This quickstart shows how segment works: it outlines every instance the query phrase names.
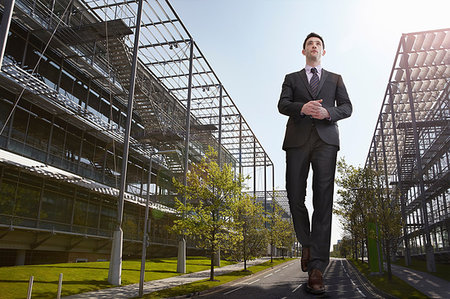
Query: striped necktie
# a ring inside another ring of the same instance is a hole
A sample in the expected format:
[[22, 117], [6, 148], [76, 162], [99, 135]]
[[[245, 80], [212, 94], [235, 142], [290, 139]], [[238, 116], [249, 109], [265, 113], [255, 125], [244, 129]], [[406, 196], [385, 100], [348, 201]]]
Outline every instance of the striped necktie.
[[316, 68], [311, 68], [311, 73], [313, 73], [313, 74], [310, 81], [310, 85], [313, 97], [316, 97], [318, 92], [319, 79], [318, 72]]

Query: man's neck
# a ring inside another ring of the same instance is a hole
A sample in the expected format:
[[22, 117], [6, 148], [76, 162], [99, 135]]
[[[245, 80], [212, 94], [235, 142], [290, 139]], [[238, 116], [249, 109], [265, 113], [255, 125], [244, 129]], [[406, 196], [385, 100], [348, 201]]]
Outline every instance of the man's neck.
[[320, 65], [321, 63], [321, 62], [319, 59], [318, 61], [312, 60], [306, 60], [306, 64], [312, 67], [316, 67]]

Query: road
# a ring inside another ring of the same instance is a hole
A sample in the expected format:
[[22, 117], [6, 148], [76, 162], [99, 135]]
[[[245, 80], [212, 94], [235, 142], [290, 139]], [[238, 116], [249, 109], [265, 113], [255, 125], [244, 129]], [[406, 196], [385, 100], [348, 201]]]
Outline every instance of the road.
[[324, 279], [326, 287], [326, 293], [320, 296], [315, 296], [310, 294], [305, 291], [305, 285], [307, 282], [307, 273], [302, 272], [300, 268], [300, 259], [298, 259], [261, 272], [244, 279], [228, 284], [199, 296], [203, 298], [218, 298], [235, 299], [256, 298], [260, 299], [271, 298], [283, 299], [294, 298], [380, 298], [371, 287], [366, 285], [357, 272], [345, 259], [332, 259], [328, 267], [325, 272]]

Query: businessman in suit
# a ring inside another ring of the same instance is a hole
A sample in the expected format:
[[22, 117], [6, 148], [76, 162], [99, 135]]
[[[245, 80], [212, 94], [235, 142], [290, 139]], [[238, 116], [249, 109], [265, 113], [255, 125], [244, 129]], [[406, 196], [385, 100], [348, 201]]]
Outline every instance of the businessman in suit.
[[[309, 276], [306, 290], [314, 294], [320, 294], [324, 292], [323, 273], [329, 262], [329, 256], [334, 185], [337, 152], [339, 148], [339, 135], [337, 121], [349, 117], [352, 112], [352, 106], [341, 76], [323, 69], [321, 65], [321, 59], [325, 52], [323, 37], [315, 33], [310, 33], [304, 41], [302, 53], [306, 59], [306, 66], [302, 70], [286, 75], [278, 104], [279, 113], [289, 116], [282, 149], [286, 151], [286, 186], [289, 203], [297, 238], [302, 245], [301, 269], [308, 272]], [[308, 211], [305, 205], [306, 187], [310, 164], [313, 170], [313, 203], [312, 228], [309, 220]]]

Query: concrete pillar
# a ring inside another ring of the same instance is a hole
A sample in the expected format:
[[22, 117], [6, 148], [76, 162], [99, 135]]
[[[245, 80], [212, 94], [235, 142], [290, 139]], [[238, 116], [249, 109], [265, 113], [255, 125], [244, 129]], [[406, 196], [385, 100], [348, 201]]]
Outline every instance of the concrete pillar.
[[184, 237], [179, 241], [178, 246], [178, 253], [177, 268], [177, 272], [180, 273], [186, 273], [186, 242], [184, 238]]
[[109, 273], [108, 278], [108, 282], [113, 285], [121, 285], [122, 256], [123, 244], [123, 232], [121, 228], [120, 228], [114, 232], [113, 239], [111, 254], [110, 261]]
[[22, 249], [18, 249], [17, 252], [15, 264], [17, 266], [25, 265], [26, 250]]

